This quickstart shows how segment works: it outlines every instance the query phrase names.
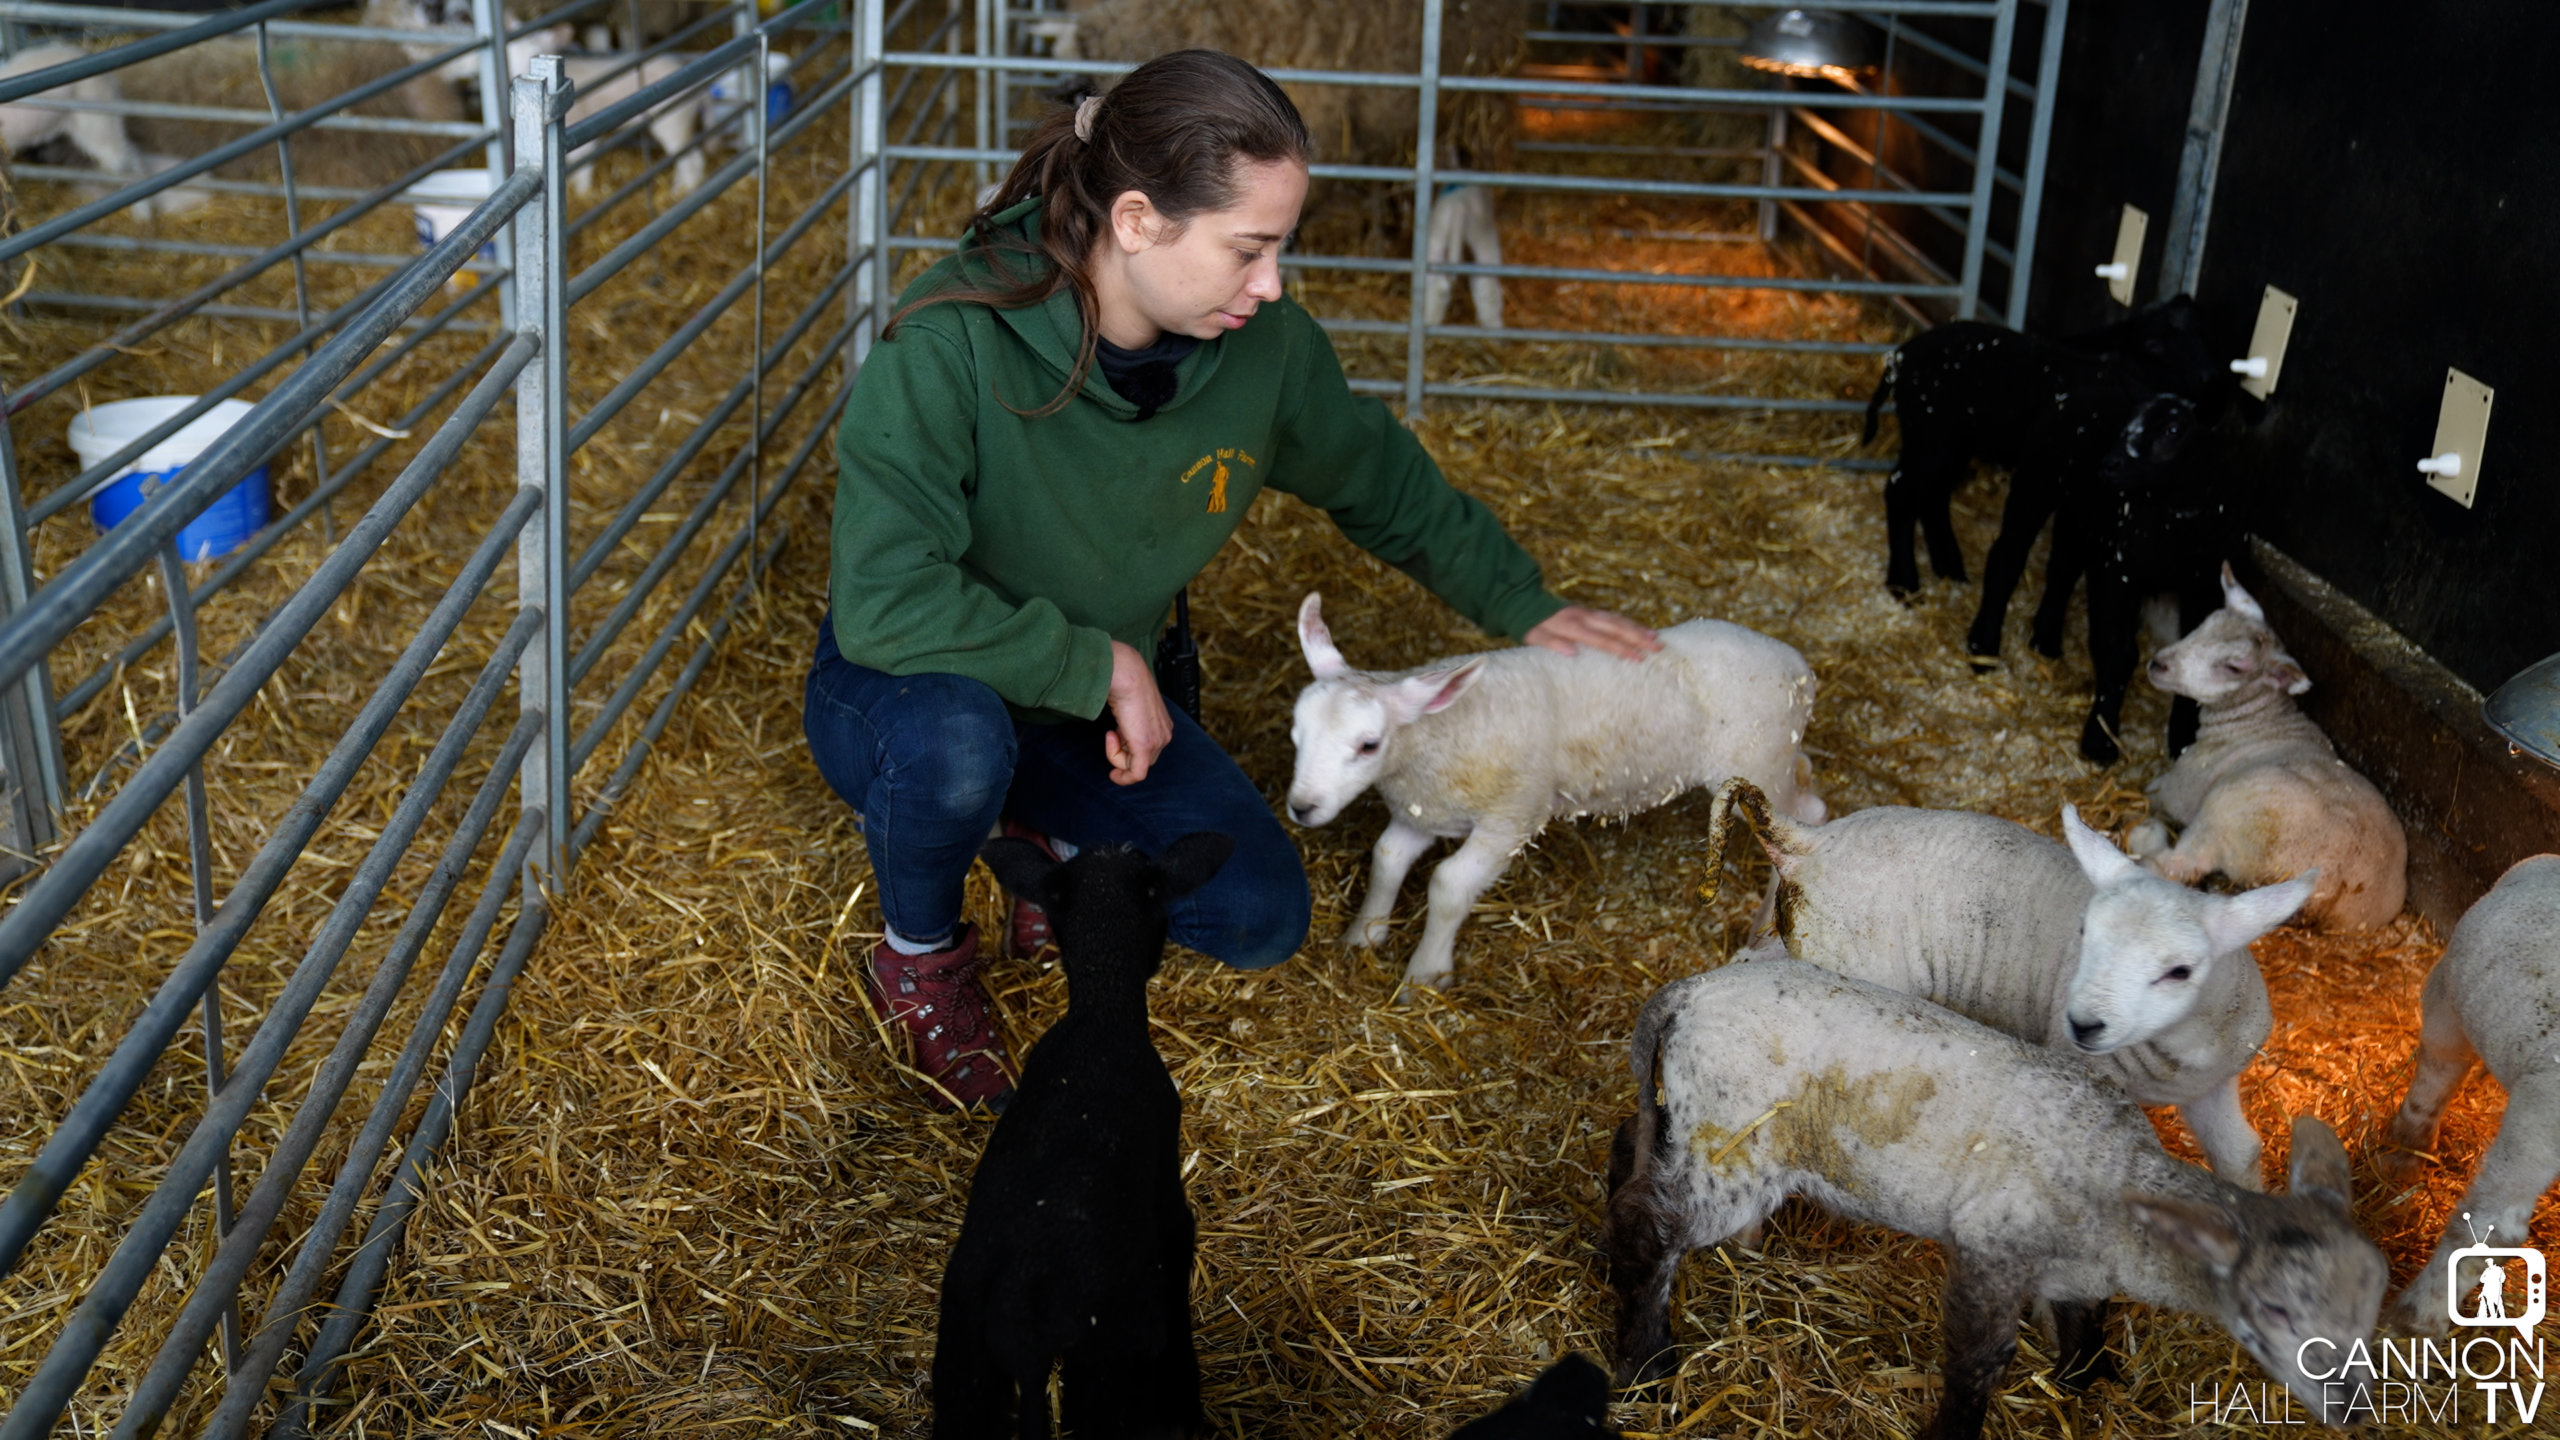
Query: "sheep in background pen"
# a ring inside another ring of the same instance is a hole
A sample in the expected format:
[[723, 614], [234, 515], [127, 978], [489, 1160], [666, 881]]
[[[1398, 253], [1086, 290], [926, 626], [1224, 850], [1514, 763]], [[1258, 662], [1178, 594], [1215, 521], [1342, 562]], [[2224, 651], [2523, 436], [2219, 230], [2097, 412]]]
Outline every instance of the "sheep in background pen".
[[[61, 110], [22, 101], [0, 106], [0, 137], [11, 157], [61, 138], [99, 169], [115, 175], [137, 178], [167, 169], [175, 161], [143, 152], [132, 143], [123, 115], [94, 110]], [[12, 78], [82, 58], [89, 52], [69, 44], [51, 43], [20, 51], [0, 67], [0, 78]], [[123, 98], [118, 72], [110, 71], [43, 92], [41, 97], [92, 102], [113, 102]], [[181, 215], [203, 204], [205, 192], [180, 187], [137, 202], [130, 211], [145, 222], [157, 215]]]
[[[121, 72], [126, 91], [174, 104], [222, 108], [266, 115], [268, 108], [254, 38], [231, 34], [146, 60]], [[365, 187], [382, 184], [454, 147], [457, 136], [314, 127], [293, 135], [290, 144], [296, 179], [308, 184]], [[316, 106], [415, 63], [401, 44], [279, 36], [270, 43], [271, 69], [280, 108], [287, 115]], [[338, 115], [444, 122], [468, 121], [456, 86], [431, 70], [343, 111]], [[144, 149], [192, 157], [262, 127], [264, 120], [239, 122], [136, 116], [128, 128]], [[278, 172], [274, 147], [261, 146], [213, 172], [230, 179], [272, 179]]]
[[1938, 1242], [1946, 1257], [1943, 1392], [1926, 1433], [1938, 1440], [1973, 1440], [2015, 1353], [2020, 1313], [2031, 1299], [2051, 1304], [2060, 1380], [2077, 1389], [2114, 1374], [2105, 1313], [2114, 1296], [2213, 1318], [2313, 1413], [2335, 1422], [2372, 1398], [2310, 1377], [2300, 1351], [2314, 1339], [2345, 1349], [2368, 1342], [2388, 1279], [2388, 1263], [2352, 1219], [2348, 1158], [2330, 1129], [2305, 1115], [2294, 1121], [2290, 1194], [2258, 1195], [2168, 1155], [2144, 1113], [2117, 1086], [2078, 1063], [1921, 1000], [1783, 957], [1730, 965], [1666, 985], [1643, 1007], [1630, 1048], [1637, 1107], [1613, 1143], [1604, 1247], [1618, 1304], [1618, 1368], [1622, 1385], [1675, 1369], [1668, 1304], [1682, 1255], [1754, 1228], [1793, 1195], [1839, 1215]]
[[[1462, 256], [1473, 264], [1497, 266], [1503, 263], [1498, 229], [1495, 224], [1493, 191], [1481, 185], [1446, 186], [1436, 197], [1431, 208], [1427, 249], [1429, 262], [1436, 267], [1460, 262]], [[1477, 326], [1488, 328], [1502, 327], [1502, 286], [1498, 276], [1478, 275], [1467, 277]], [[1426, 323], [1436, 326], [1445, 322], [1452, 294], [1452, 276], [1435, 271], [1428, 279], [1426, 294]]]
[[1796, 958], [1941, 1005], [2020, 1039], [2074, 1055], [2146, 1106], [2176, 1105], [2219, 1178], [2259, 1190], [2261, 1143], [2244, 1110], [2237, 1079], [2264, 1046], [2272, 1025], [2272, 1006], [2248, 944], [2289, 917], [2312, 890], [2307, 878], [2230, 897], [2202, 894], [2151, 875], [2063, 806], [2066, 847], [2013, 822], [1974, 812], [1872, 807], [1811, 828], [1774, 815], [1746, 781], [1721, 786], [1708, 819], [1711, 874], [1722, 874], [1736, 815], [1748, 816], [1774, 864], [1775, 935]]
[[2560, 1056], [2552, 1044], [2560, 1032], [2560, 856], [2540, 855], [2518, 862], [2465, 914], [2423, 988], [2421, 1032], [2409, 1091], [2389, 1127], [2384, 1170], [2395, 1183], [2406, 1181], [2434, 1147], [2447, 1102], [2481, 1063], [2506, 1090], [2506, 1105], [2496, 1135], [2425, 1268], [2393, 1304], [2396, 1324], [2438, 1334], [2448, 1326], [2446, 1305], [2478, 1289], [2485, 1257], [2456, 1255], [2466, 1239], [2503, 1247], [2524, 1246], [2537, 1202], [2560, 1176]]
[[1626, 814], [1657, 807], [1685, 791], [1739, 775], [1760, 787], [1779, 808], [1810, 824], [1826, 814], [1801, 745], [1811, 719], [1817, 682], [1799, 653], [1782, 642], [1727, 622], [1695, 618], [1658, 632], [1664, 649], [1637, 663], [1589, 650], [1570, 657], [1529, 645], [1448, 660], [1392, 675], [1349, 668], [1321, 619], [1319, 594], [1302, 602], [1298, 633], [1314, 678], [1296, 700], [1292, 731], [1296, 754], [1287, 806], [1297, 824], [1321, 827], [1374, 784], [1390, 809], [1389, 825], [1375, 844], [1369, 888], [1343, 941], [1367, 948], [1384, 940], [1397, 891], [1412, 866], [1438, 837], [1464, 842], [1432, 872], [1426, 926], [1405, 972], [1404, 984], [1445, 986], [1452, 976], [1455, 934], [1479, 896], [1551, 819]]

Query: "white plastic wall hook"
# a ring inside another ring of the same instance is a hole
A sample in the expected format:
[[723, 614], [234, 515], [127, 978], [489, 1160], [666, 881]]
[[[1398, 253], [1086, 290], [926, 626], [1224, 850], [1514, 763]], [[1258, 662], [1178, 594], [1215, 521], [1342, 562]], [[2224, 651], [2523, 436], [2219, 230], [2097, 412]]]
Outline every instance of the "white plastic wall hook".
[[2094, 272], [2097, 278], [2120, 282], [2129, 281], [2131, 273], [2130, 266], [2123, 262], [2110, 262], [2096, 266]]
[[2269, 372], [2269, 362], [2266, 356], [2253, 356], [2243, 359], [2236, 359], [2230, 362], [2230, 368], [2233, 373], [2252, 379], [2265, 379]]
[[2417, 461], [2417, 469], [2421, 473], [2448, 479], [2458, 478], [2463, 471], [2462, 457], [2459, 453], [2450, 452]]
[[2122, 210], [2118, 229], [2109, 262], [2096, 267], [2095, 275], [2107, 281], [2110, 297], [2118, 304], [2129, 306], [2134, 303], [2136, 275], [2139, 269], [2147, 223], [2146, 212], [2127, 204]]
[[2430, 457], [2418, 464], [2428, 486], [2467, 509], [2474, 505], [2483, 473], [2487, 426], [2494, 400], [2494, 390], [2458, 370], [2449, 370]]

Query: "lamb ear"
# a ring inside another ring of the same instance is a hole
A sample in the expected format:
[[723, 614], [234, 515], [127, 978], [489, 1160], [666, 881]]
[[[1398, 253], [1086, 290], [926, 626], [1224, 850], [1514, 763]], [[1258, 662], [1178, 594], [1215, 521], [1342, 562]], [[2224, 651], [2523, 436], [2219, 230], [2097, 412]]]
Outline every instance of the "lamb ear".
[[2313, 894], [2319, 872], [2316, 868], [2283, 882], [2250, 890], [2230, 897], [2206, 896], [2202, 925], [2216, 956], [2244, 950], [2251, 942], [2289, 920]]
[[2137, 1224], [2157, 1240], [2210, 1266], [2217, 1274], [2228, 1275], [2241, 1255], [2242, 1241], [2238, 1229], [2219, 1207], [2172, 1197], [2127, 1190], [2124, 1197]]
[[1344, 673], [1348, 667], [1321, 618], [1321, 597], [1319, 592], [1310, 592], [1302, 603], [1298, 619], [1298, 628], [1303, 652], [1316, 680], [1320, 681], [1334, 678]]
[[2264, 673], [2284, 688], [2288, 695], [2300, 695], [2312, 688], [2312, 683], [2298, 660], [2286, 653], [2278, 651], [2268, 660]]
[[2227, 560], [2222, 566], [2221, 577], [2225, 607], [2249, 620], [2264, 623], [2265, 617], [2261, 606], [2237, 581], [2230, 564]]
[[2330, 1127], [2311, 1115], [2296, 1116], [2291, 1127], [2290, 1193], [2317, 1198], [2345, 1214], [2352, 1212], [2350, 1163], [2345, 1147]]
[[1426, 672], [1406, 678], [1389, 687], [1383, 695], [1391, 720], [1399, 726], [1409, 724], [1420, 717], [1446, 709], [1464, 695], [1482, 675], [1485, 663], [1484, 657], [1476, 657], [1452, 669]]
[[2063, 829], [2067, 844], [2089, 880], [2102, 889], [2144, 872], [2109, 839], [2082, 823], [2075, 806], [2067, 803], [2062, 808]]
[[1155, 860], [1168, 882], [1168, 898], [1176, 898], [1196, 890], [1213, 878], [1235, 849], [1234, 838], [1220, 832], [1202, 831], [1185, 835], [1171, 843]]
[[989, 841], [979, 853], [1001, 884], [1016, 897], [1046, 906], [1055, 900], [1052, 882], [1061, 864], [1032, 842], [1018, 838], [1006, 837]]

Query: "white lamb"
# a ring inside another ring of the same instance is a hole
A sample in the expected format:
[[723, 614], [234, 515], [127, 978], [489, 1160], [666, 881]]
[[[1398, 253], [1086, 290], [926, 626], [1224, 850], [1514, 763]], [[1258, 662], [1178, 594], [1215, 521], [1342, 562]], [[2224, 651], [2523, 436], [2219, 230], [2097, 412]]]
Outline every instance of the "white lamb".
[[[1433, 267], [1461, 262], [1461, 258], [1478, 265], [1500, 266], [1503, 262], [1494, 209], [1494, 192], [1480, 184], [1452, 187], [1434, 200], [1430, 214], [1426, 256]], [[1480, 275], [1468, 277], [1477, 326], [1492, 328], [1502, 327], [1502, 282], [1498, 276]], [[1445, 320], [1452, 294], [1452, 276], [1434, 272], [1426, 286], [1426, 323], [1437, 326]]]
[[[2454, 1256], [2474, 1234], [2490, 1246], [2524, 1246], [2536, 1203], [2560, 1176], [2560, 977], [2560, 856], [2540, 855], [2517, 863], [2465, 914], [2423, 989], [2421, 1034], [2411, 1087], [2390, 1128], [2385, 1170], [2405, 1180], [2433, 1145], [2448, 1101], [2482, 1061], [2507, 1092], [2500, 1128], [2426, 1268], [2393, 1305], [2395, 1321], [2411, 1329], [2439, 1332], [2448, 1326], [2452, 1306], [2480, 1289], [2484, 1258]], [[2461, 1314], [2479, 1314], [2478, 1303], [2464, 1303]]]
[[1721, 789], [1710, 815], [1710, 849], [1720, 873], [1735, 813], [1749, 815], [1775, 865], [1776, 935], [1793, 957], [1937, 1003], [2023, 1040], [2076, 1054], [2144, 1106], [2176, 1105], [2221, 1179], [2260, 1189], [2261, 1140], [2245, 1116], [2237, 1080], [2269, 1037], [2272, 1007], [2249, 943], [2288, 918], [2313, 889], [2310, 876], [2226, 898], [2190, 890], [2145, 871], [2063, 807], [2067, 848], [2008, 820], [1970, 812], [1876, 806], [1809, 829], [1767, 814], [1762, 798], [1738, 781]]
[[[2260, 885], [2317, 869], [2322, 878], [2302, 916], [2317, 928], [2362, 929], [2390, 922], [2403, 908], [2407, 849], [2401, 825], [2378, 790], [2337, 756], [2327, 736], [2293, 703], [2312, 683], [2266, 623], [2262, 609], [2224, 566], [2225, 604], [2185, 637], [2157, 653], [2147, 672], [2154, 687], [2199, 701], [2200, 727], [2195, 743], [2148, 788], [2154, 815], [2129, 837], [2134, 854], [2169, 879], [2192, 884], [2217, 871], [2239, 885]], [[2172, 846], [2160, 814], [2186, 827]]]
[[[140, 177], [147, 163], [129, 138], [122, 115], [99, 111], [54, 109], [21, 101], [0, 106], [0, 136], [11, 156], [64, 136], [102, 170]], [[53, 42], [20, 51], [0, 66], [0, 79], [11, 78], [85, 58], [88, 53], [74, 45]], [[121, 87], [112, 70], [42, 92], [43, 99], [89, 102], [113, 102], [121, 99]], [[146, 219], [150, 213], [147, 202], [137, 210]]]
[[2386, 1260], [2351, 1218], [2348, 1159], [2333, 1132], [2309, 1116], [2294, 1122], [2291, 1193], [2279, 1198], [2241, 1189], [2166, 1154], [2141, 1109], [2087, 1067], [1922, 1000], [1779, 957], [1712, 971], [1664, 986], [1640, 1014], [1631, 1054], [1638, 1104], [1614, 1145], [1605, 1247], [1618, 1300], [1618, 1380], [1623, 1384], [1676, 1369], [1667, 1309], [1683, 1254], [1754, 1227], [1790, 1196], [1802, 1196], [1839, 1215], [1939, 1242], [1949, 1267], [1943, 1317], [1944, 1391], [1927, 1433], [1941, 1440], [1972, 1440], [2015, 1351], [2019, 1315], [2031, 1299], [2050, 1303], [2062, 1380], [2077, 1387], [2113, 1375], [2105, 1313], [2112, 1296], [2212, 1317], [2313, 1412], [2336, 1424], [2362, 1396], [2306, 1374], [2300, 1349], [2322, 1339], [2344, 1351], [2369, 1339], [2388, 1279]]
[[[662, 53], [608, 78], [601, 78], [630, 59], [620, 55], [585, 55], [564, 57], [563, 73], [579, 87], [570, 118], [574, 123], [678, 72], [693, 57]], [[707, 91], [699, 89], [650, 111], [646, 121], [648, 132], [666, 154], [678, 156], [671, 175], [676, 194], [682, 196], [701, 186], [707, 165], [700, 148], [687, 149], [700, 129]], [[571, 193], [584, 197], [595, 185], [594, 165], [586, 164], [571, 170]], [[586, 157], [595, 147], [591, 145], [571, 156], [572, 163]]]
[[1315, 678], [1296, 701], [1292, 738], [1297, 752], [1288, 808], [1298, 824], [1320, 827], [1374, 784], [1390, 808], [1390, 823], [1375, 845], [1369, 888], [1344, 942], [1372, 947], [1384, 938], [1397, 889], [1435, 837], [1464, 841], [1431, 875], [1426, 928], [1403, 976], [1407, 983], [1445, 986], [1452, 976], [1455, 934], [1476, 900], [1552, 818], [1632, 814], [1738, 774], [1760, 786], [1784, 812], [1813, 824], [1825, 814], [1800, 745], [1812, 715], [1816, 679], [1794, 648], [1740, 626], [1701, 618], [1663, 629], [1663, 650], [1637, 663], [1589, 650], [1569, 657], [1531, 646], [1462, 657], [1391, 675], [1350, 670], [1321, 620], [1319, 595], [1309, 594], [1299, 614], [1301, 645]]

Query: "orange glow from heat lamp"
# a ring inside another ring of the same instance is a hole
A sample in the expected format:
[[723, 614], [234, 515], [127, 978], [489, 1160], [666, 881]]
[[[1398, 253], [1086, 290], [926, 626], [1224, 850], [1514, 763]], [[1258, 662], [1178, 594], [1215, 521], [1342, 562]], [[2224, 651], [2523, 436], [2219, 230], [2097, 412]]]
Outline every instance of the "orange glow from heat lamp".
[[1768, 14], [1754, 25], [1736, 55], [1744, 66], [1772, 73], [1809, 78], [1822, 78], [1853, 87], [1859, 75], [1877, 69], [1871, 29], [1847, 16], [1821, 9], [1787, 9]]

